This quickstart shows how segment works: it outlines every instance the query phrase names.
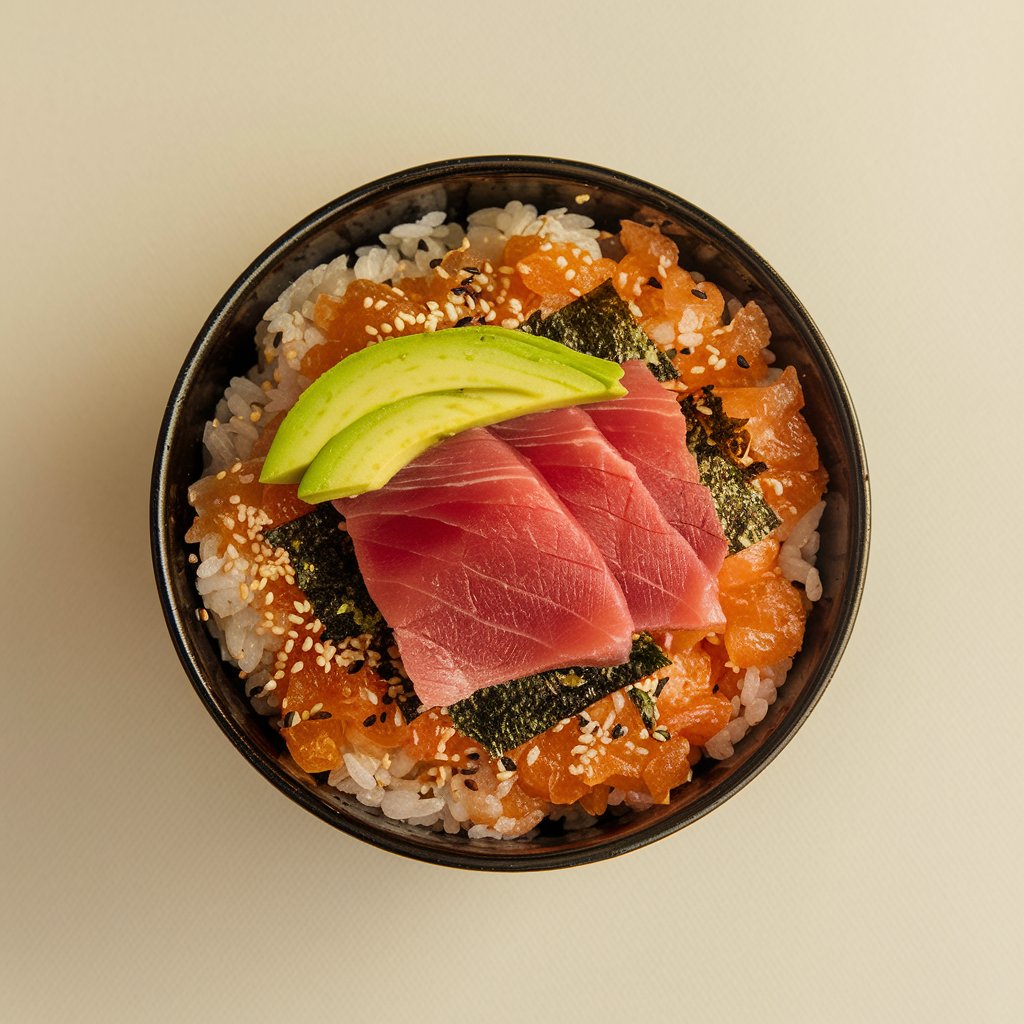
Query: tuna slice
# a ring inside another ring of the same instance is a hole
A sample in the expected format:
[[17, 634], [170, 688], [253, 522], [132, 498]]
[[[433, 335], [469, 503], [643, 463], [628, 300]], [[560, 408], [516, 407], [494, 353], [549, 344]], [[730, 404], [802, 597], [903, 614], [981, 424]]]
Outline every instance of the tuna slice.
[[637, 471], [608, 441], [585, 412], [578, 408], [566, 408], [517, 418], [489, 428], [527, 458], [594, 541], [624, 593], [635, 629], [700, 629], [724, 619], [717, 598], [717, 582], [686, 541], [668, 522], [653, 497], [640, 481]]
[[623, 594], [594, 543], [527, 461], [505, 442], [482, 428], [459, 434], [428, 450], [395, 476], [384, 488], [334, 503], [346, 520], [367, 589], [393, 630], [405, 669], [425, 706], [446, 706], [486, 686], [565, 665], [611, 665], [626, 662], [631, 649], [632, 623]]
[[675, 396], [655, 379], [641, 360], [625, 362], [622, 382], [629, 394], [622, 398], [587, 406], [587, 412], [602, 433], [623, 456], [635, 466], [640, 479], [658, 504], [666, 519], [687, 541], [710, 572], [716, 576], [729, 550], [715, 508], [711, 492], [700, 481], [696, 460], [686, 445], [686, 423]]

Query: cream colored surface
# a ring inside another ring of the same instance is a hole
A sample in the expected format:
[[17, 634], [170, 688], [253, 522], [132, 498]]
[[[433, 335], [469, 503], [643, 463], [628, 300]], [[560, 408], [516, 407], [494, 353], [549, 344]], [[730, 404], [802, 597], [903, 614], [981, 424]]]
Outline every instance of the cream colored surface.
[[[6, 4], [2, 76], [3, 280], [4, 621], [0, 948], [0, 1019], [7, 1021], [444, 1021], [448, 1020], [995, 1021], [1022, 1019], [1021, 568], [1022, 201], [1020, 3], [391, 4], [371, 14], [369, 4]], [[843, 368], [860, 414], [871, 465], [875, 520], [869, 583], [856, 632], [831, 688], [798, 737], [756, 782], [693, 828], [626, 858], [568, 872], [497, 878], [402, 861], [338, 834], [274, 791], [228, 744], [190, 689], [165, 632], [149, 567], [147, 508], [150, 462], [161, 410], [185, 351], [214, 302], [257, 251], [312, 208], [380, 174], [435, 158], [497, 151], [566, 155], [619, 168], [675, 190], [726, 221], [767, 257], [807, 303]]]

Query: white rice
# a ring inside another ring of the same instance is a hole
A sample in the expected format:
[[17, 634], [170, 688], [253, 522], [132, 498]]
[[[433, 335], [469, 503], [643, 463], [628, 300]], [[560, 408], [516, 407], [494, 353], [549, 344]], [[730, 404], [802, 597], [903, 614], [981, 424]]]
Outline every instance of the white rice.
[[[513, 235], [532, 235], [577, 246], [599, 259], [598, 231], [589, 217], [560, 208], [540, 214], [534, 206], [513, 200], [503, 207], [483, 209], [470, 215], [465, 230], [437, 210], [379, 235], [379, 245], [357, 248], [352, 265], [347, 254], [307, 271], [288, 286], [266, 312], [256, 336], [257, 363], [245, 377], [233, 377], [204, 432], [205, 474], [215, 474], [249, 458], [266, 421], [291, 407], [309, 382], [299, 371], [307, 351], [326, 340], [313, 322], [314, 305], [320, 295], [340, 297], [354, 280], [381, 282], [429, 274], [431, 263], [468, 239], [476, 252], [496, 261]], [[510, 839], [531, 834], [544, 816], [538, 811], [518, 819], [502, 816], [500, 799], [468, 791], [461, 776], [447, 777], [426, 787], [419, 783], [420, 766], [404, 753], [346, 750], [340, 765], [329, 774], [328, 783], [386, 817], [450, 833], [465, 829], [470, 838]], [[242, 596], [255, 580], [253, 563], [229, 545], [223, 551], [221, 534], [213, 532], [200, 539], [196, 586], [210, 615], [208, 626], [220, 644], [222, 657], [246, 674], [246, 691], [259, 714], [274, 715], [281, 705], [272, 678], [273, 659], [284, 641], [271, 633], [257, 631], [259, 590]], [[705, 752], [714, 759], [729, 758], [748, 730], [763, 720], [792, 664], [788, 659], [766, 670], [747, 669], [730, 723], [705, 744]], [[821, 597], [822, 587], [814, 562], [818, 547], [817, 527], [826, 503], [821, 502], [794, 527], [780, 550], [779, 566], [788, 580], [801, 584], [810, 602]], [[596, 819], [577, 806], [557, 807], [548, 815], [569, 830], [589, 827]], [[648, 794], [612, 789], [609, 807], [642, 811], [653, 804]], [[471, 802], [495, 821], [495, 825], [469, 824]], [[727, 314], [734, 316], [741, 304], [731, 298]], [[623, 705], [621, 693], [611, 695], [618, 711]], [[481, 761], [478, 780], [492, 769]], [[764, 350], [770, 364], [775, 355]]]

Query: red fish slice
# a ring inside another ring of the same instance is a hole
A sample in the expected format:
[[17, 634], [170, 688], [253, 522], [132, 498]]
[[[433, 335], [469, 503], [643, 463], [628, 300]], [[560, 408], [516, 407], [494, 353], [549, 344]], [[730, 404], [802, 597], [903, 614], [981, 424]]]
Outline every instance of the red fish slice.
[[626, 397], [587, 406], [586, 412], [609, 441], [636, 469], [640, 479], [658, 504], [666, 519], [687, 541], [710, 572], [716, 576], [729, 550], [709, 490], [700, 481], [696, 460], [686, 445], [686, 423], [675, 397], [655, 379], [641, 360], [625, 362], [622, 383], [628, 390]]
[[594, 541], [622, 589], [636, 629], [699, 629], [723, 620], [716, 579], [701, 562], [688, 542], [669, 524], [653, 497], [641, 482], [636, 469], [609, 442], [582, 408], [565, 408], [516, 418], [489, 428], [528, 459]]
[[630, 656], [633, 624], [624, 596], [594, 542], [569, 513], [537, 472], [508, 444], [482, 428], [458, 434], [419, 456], [381, 489], [334, 503], [345, 518], [367, 589], [393, 630], [405, 669], [425, 706], [446, 706], [486, 686], [560, 666], [621, 664]]

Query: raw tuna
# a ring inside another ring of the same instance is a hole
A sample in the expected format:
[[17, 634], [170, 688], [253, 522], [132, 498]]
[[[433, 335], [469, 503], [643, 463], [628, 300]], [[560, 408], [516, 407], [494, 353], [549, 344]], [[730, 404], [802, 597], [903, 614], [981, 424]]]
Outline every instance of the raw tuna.
[[345, 518], [367, 589], [393, 630], [405, 669], [425, 706], [446, 706], [485, 686], [565, 665], [608, 665], [626, 662], [631, 649], [632, 621], [623, 594], [593, 541], [568, 512], [541, 477], [511, 446], [486, 430], [474, 428], [433, 447], [396, 475], [384, 488], [335, 503]]
[[489, 428], [527, 458], [595, 542], [624, 593], [635, 629], [699, 629], [724, 619], [717, 598], [717, 581], [695, 554], [691, 546], [668, 522], [652, 496], [640, 481], [636, 470], [607, 440], [582, 408], [566, 408], [520, 417]]
[[700, 481], [696, 461], [686, 445], [686, 423], [674, 395], [655, 380], [642, 361], [632, 360], [625, 363], [622, 383], [629, 393], [623, 398], [587, 406], [587, 413], [609, 441], [636, 469], [640, 479], [658, 504], [666, 519], [687, 541], [710, 572], [716, 576], [727, 554], [727, 545], [710, 492]]

